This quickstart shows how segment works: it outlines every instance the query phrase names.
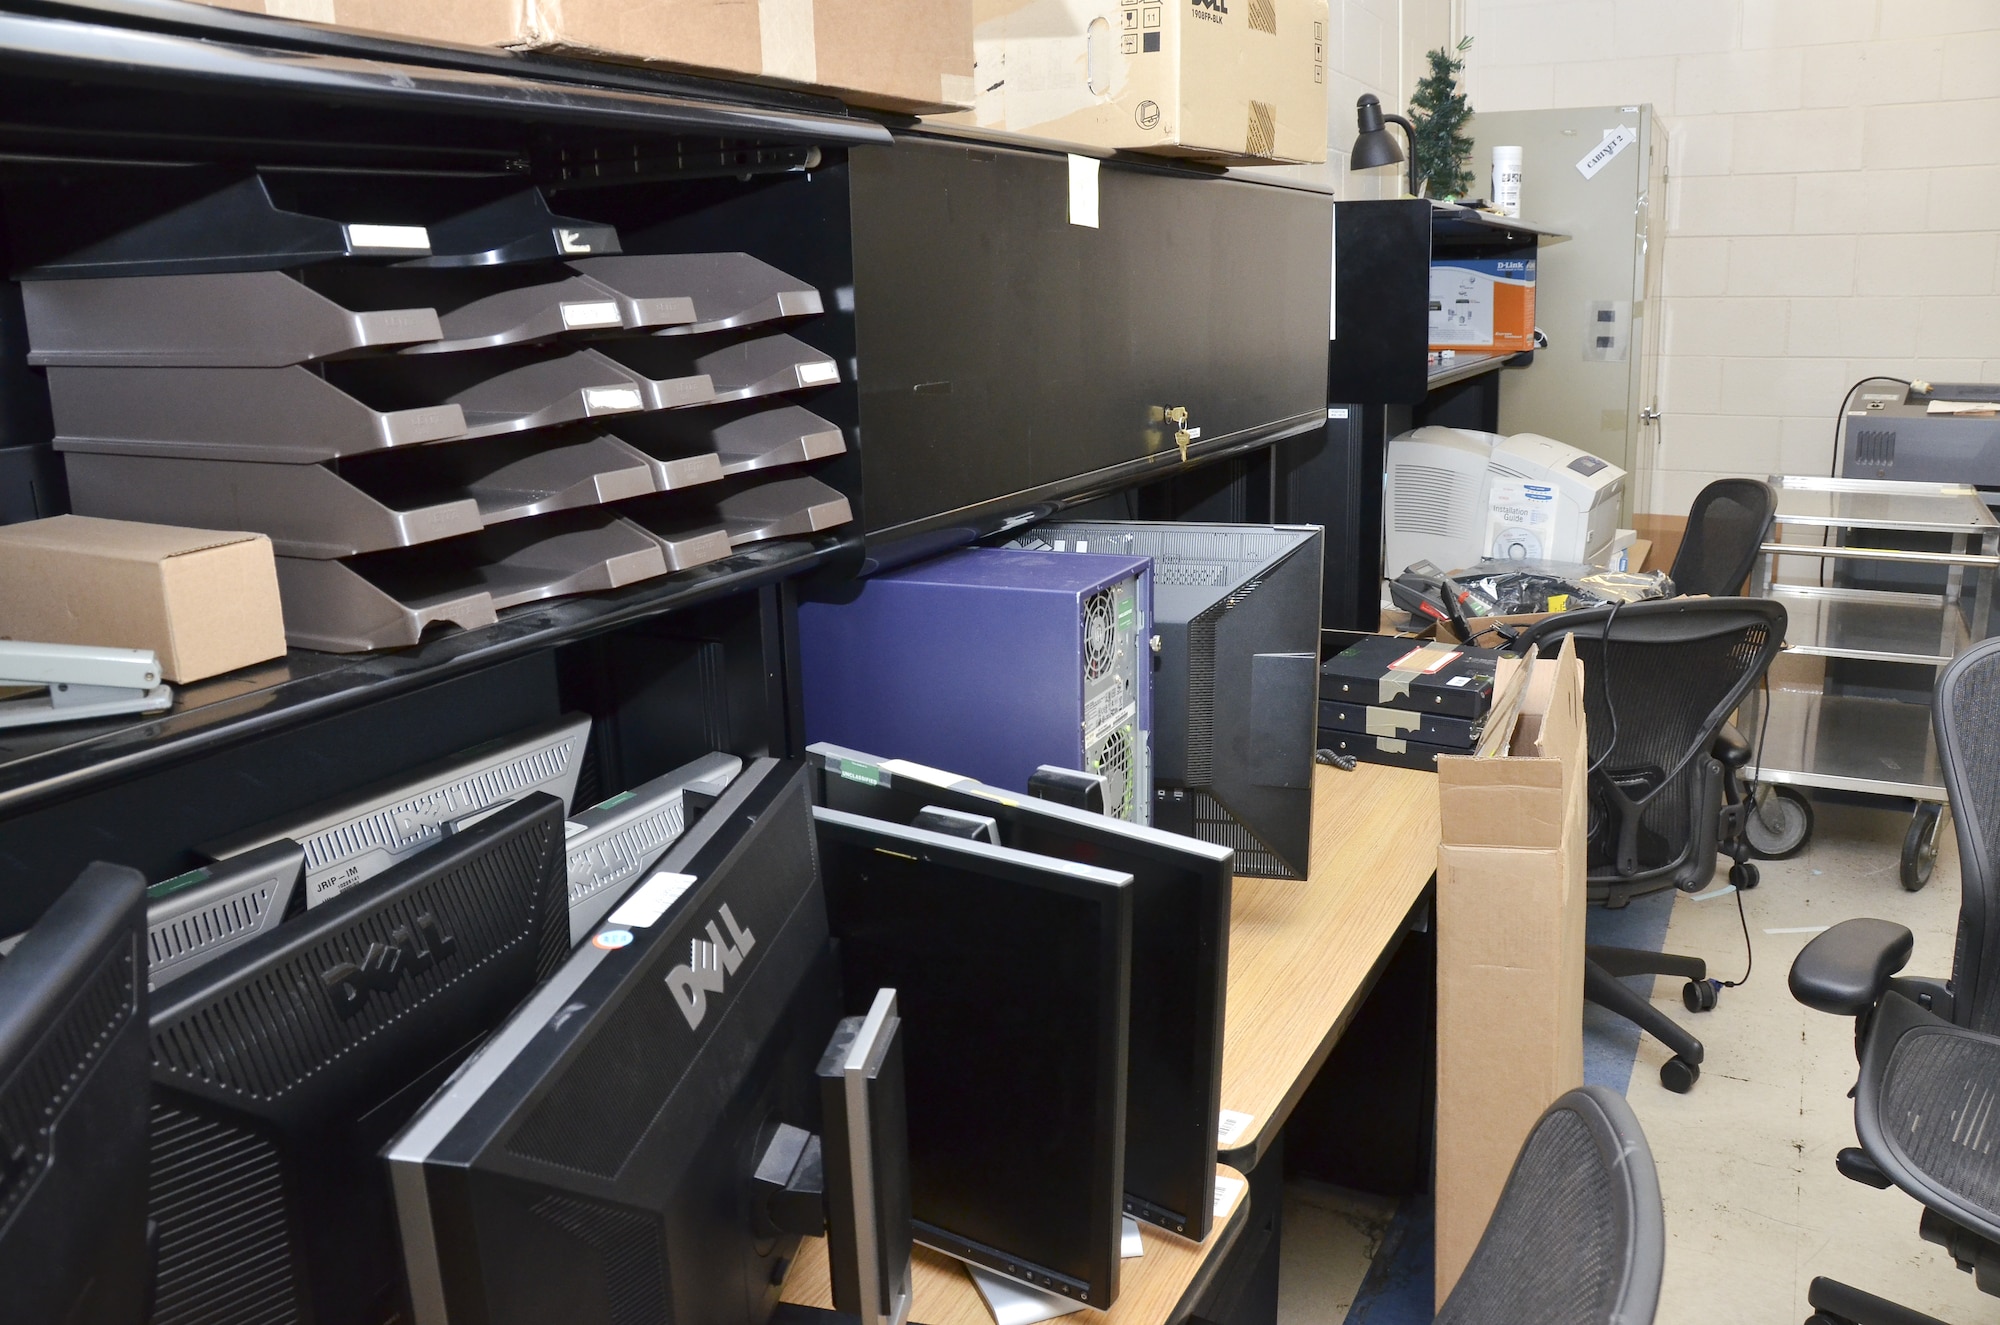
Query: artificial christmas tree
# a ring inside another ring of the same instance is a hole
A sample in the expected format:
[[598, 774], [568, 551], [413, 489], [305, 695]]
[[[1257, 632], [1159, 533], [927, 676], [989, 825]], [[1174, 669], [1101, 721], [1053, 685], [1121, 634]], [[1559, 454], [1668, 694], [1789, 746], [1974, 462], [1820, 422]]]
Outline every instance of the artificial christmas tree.
[[[1474, 184], [1474, 176], [1465, 166], [1474, 142], [1464, 131], [1472, 113], [1465, 95], [1457, 89], [1456, 75], [1464, 69], [1464, 60], [1443, 46], [1426, 53], [1431, 72], [1420, 81], [1412, 99], [1413, 143], [1414, 163], [1426, 197], [1442, 200], [1460, 199]], [[1454, 50], [1461, 54], [1473, 43], [1470, 35], [1459, 42]]]

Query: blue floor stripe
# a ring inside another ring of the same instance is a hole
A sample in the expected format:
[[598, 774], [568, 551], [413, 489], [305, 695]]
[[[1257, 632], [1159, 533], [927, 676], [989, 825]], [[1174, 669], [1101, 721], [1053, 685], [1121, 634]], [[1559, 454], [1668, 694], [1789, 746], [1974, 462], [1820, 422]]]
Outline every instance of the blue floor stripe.
[[[1426, 1325], [1433, 1320], [1434, 1274], [1434, 1222], [1431, 1198], [1424, 1196], [1403, 1200], [1346, 1318], [1346, 1325]], [[1584, 1081], [1626, 1093], [1630, 1085], [1641, 1035], [1637, 1027], [1594, 1005], [1584, 1005]], [[1587, 918], [1587, 940], [1591, 944], [1663, 951], [1676, 893], [1665, 891], [1637, 899], [1618, 911], [1593, 906]], [[1639, 985], [1652, 977], [1633, 977], [1631, 984]]]

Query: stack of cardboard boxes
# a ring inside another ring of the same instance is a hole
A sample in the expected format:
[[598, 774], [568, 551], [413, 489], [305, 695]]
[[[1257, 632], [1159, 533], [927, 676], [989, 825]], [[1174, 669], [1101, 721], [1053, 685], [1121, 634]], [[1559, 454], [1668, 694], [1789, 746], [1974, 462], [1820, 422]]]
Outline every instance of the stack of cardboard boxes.
[[860, 108], [937, 117], [940, 127], [1087, 151], [1134, 150], [1223, 164], [1316, 163], [1326, 159], [1327, 0], [756, 0], [289, 0], [207, 0], [227, 8], [314, 21], [423, 41], [538, 51], [645, 64], [828, 93]]

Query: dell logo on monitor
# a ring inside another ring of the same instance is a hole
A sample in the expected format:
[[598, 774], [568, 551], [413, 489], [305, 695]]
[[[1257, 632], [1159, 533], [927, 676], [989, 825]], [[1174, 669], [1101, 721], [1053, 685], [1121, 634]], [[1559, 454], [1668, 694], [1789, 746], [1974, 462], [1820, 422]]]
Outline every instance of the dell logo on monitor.
[[666, 981], [691, 1029], [698, 1028], [706, 1012], [708, 993], [722, 994], [727, 976], [737, 971], [745, 957], [755, 947], [755, 936], [736, 922], [726, 903], [719, 908], [719, 918], [729, 937], [725, 939], [713, 919], [706, 926], [708, 940], [696, 939], [691, 941], [690, 963], [675, 966], [666, 976]]

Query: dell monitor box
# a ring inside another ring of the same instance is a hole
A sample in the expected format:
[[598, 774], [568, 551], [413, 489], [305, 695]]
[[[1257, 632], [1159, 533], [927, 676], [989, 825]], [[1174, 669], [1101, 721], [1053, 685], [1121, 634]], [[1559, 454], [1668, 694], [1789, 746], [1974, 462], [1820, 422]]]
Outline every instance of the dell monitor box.
[[417, 1325], [625, 1325], [640, 1322], [759, 1325], [770, 1317], [799, 1237], [772, 1224], [759, 1205], [755, 1182], [766, 1148], [781, 1128], [818, 1129], [817, 1066], [841, 1012], [815, 855], [807, 778], [799, 766], [766, 759], [751, 764], [549, 979], [385, 1148]]
[[1149, 564], [1136, 556], [1053, 558], [1002, 549], [975, 548], [869, 578], [843, 591], [841, 599], [801, 603], [798, 616], [806, 738], [954, 769], [994, 786], [1024, 793], [1038, 766], [1046, 764], [1104, 774], [1107, 813], [1144, 824], [1151, 814], [1152, 588]]
[[1152, 562], [1155, 624], [1161, 647], [1154, 687], [1154, 800], [1150, 822], [1156, 826], [1235, 849], [1238, 874], [1302, 880], [1307, 874], [1311, 835], [1313, 761], [1317, 729], [1319, 620], [1323, 533], [1318, 526], [1108, 522], [1045, 522], [1017, 537], [1015, 546], [1069, 554], [1141, 556]]

